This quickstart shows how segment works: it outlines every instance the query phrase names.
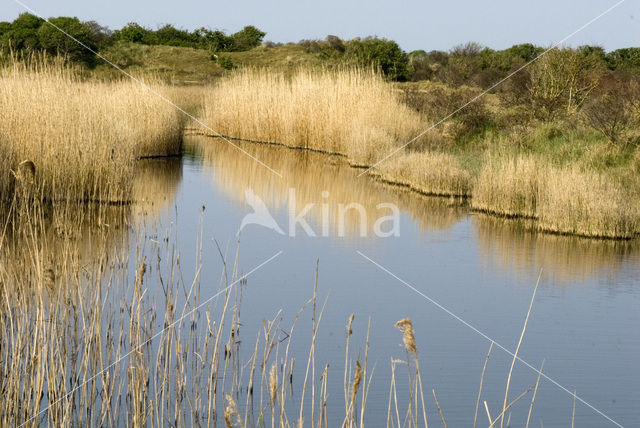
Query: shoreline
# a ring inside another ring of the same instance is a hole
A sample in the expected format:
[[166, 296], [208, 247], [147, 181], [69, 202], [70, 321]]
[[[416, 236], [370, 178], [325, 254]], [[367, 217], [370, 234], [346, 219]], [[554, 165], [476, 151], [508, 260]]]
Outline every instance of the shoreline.
[[[432, 192], [426, 191], [414, 184], [388, 178], [373, 169], [369, 176], [378, 182], [391, 186], [402, 188], [422, 196], [456, 200], [459, 205], [469, 205], [469, 213], [476, 213], [497, 218], [512, 220], [527, 220], [533, 222], [532, 227], [526, 227], [533, 232], [562, 236], [593, 240], [620, 241], [632, 241], [637, 239], [639, 234], [635, 233], [631, 236], [618, 236], [603, 234], [585, 234], [559, 231], [540, 227], [538, 216], [513, 213], [503, 213], [497, 210], [474, 208], [470, 203], [473, 199], [473, 192], [463, 194], [451, 192]], [[344, 159], [349, 167], [355, 169], [367, 169], [371, 166], [354, 163], [343, 153], [306, 147], [294, 146], [280, 142], [259, 140], [218, 134], [218, 135], [202, 132], [198, 132], [193, 128], [185, 128], [185, 137], [191, 136], [245, 142], [258, 145], [280, 147], [292, 150], [306, 151]]]

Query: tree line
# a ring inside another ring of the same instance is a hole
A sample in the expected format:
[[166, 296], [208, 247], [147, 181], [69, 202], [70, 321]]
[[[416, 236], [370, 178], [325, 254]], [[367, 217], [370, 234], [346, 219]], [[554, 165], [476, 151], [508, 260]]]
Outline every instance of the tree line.
[[[4, 53], [12, 52], [21, 53], [27, 52], [44, 51], [53, 54], [60, 54], [75, 62], [82, 62], [91, 67], [97, 63], [95, 53], [119, 41], [153, 45], [164, 45], [208, 49], [214, 52], [232, 52], [249, 50], [260, 45], [266, 33], [253, 26], [245, 26], [242, 30], [228, 35], [220, 30], [213, 30], [203, 27], [193, 31], [182, 30], [168, 24], [153, 30], [133, 22], [118, 30], [114, 31], [94, 21], [81, 22], [77, 17], [58, 17], [49, 19], [50, 24], [33, 14], [23, 13], [12, 22], [0, 22], [0, 47]], [[66, 35], [73, 36], [74, 40]]]
[[[330, 34], [325, 40], [301, 40], [298, 44], [308, 53], [315, 53], [329, 62], [365, 66], [375, 65], [392, 80], [405, 81], [436, 80], [455, 86], [467, 85], [487, 88], [543, 53], [545, 48], [529, 44], [519, 44], [503, 50], [496, 50], [473, 43], [459, 45], [448, 51], [434, 51], [417, 50], [407, 53], [394, 41], [383, 38], [371, 37], [344, 40]], [[246, 26], [236, 33], [228, 34], [220, 30], [212, 30], [204, 27], [191, 31], [180, 29], [168, 24], [155, 30], [145, 27], [134, 22], [114, 31], [94, 21], [83, 22], [74, 17], [59, 17], [50, 19], [51, 26], [35, 15], [24, 13], [12, 22], [0, 22], [0, 48], [5, 52], [45, 51], [54, 54], [61, 54], [73, 61], [92, 66], [97, 63], [95, 53], [119, 41], [149, 45], [168, 45], [211, 50], [213, 58], [218, 58], [217, 53], [226, 52], [246, 51], [261, 45], [266, 33], [253, 26]], [[588, 66], [623, 74], [640, 74], [640, 47], [618, 49], [608, 53], [600, 46], [582, 46], [575, 49], [561, 49], [562, 55], [574, 62], [579, 59]], [[82, 43], [82, 46], [62, 33], [58, 28]], [[276, 45], [266, 41], [266, 47]]]

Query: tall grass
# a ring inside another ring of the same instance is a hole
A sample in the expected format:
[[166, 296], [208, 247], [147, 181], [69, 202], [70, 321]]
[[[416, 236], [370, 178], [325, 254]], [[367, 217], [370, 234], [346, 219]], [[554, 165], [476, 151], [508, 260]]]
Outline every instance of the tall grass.
[[375, 171], [385, 180], [392, 183], [404, 185], [423, 194], [441, 196], [469, 196], [471, 189], [471, 174], [463, 168], [454, 156], [447, 153], [411, 152], [396, 155], [381, 163]]
[[341, 71], [299, 71], [290, 77], [264, 70], [244, 70], [222, 81], [206, 96], [203, 116], [206, 123], [218, 132], [230, 136], [279, 143], [294, 147], [301, 147], [345, 154], [353, 164], [369, 165], [375, 162], [380, 156], [412, 138], [421, 130], [422, 124], [419, 116], [403, 103], [390, 85], [385, 82], [382, 77], [372, 71], [352, 69]]
[[478, 210], [509, 216], [534, 218], [536, 229], [549, 232], [601, 238], [631, 238], [640, 231], [640, 210], [637, 198], [623, 186], [610, 177], [594, 171], [573, 166], [557, 167], [540, 158], [522, 155], [517, 157], [490, 157], [476, 181], [473, 191], [472, 207]]
[[137, 158], [156, 155], [178, 154], [181, 142], [181, 117], [175, 109], [136, 83], [129, 81], [109, 83], [83, 81], [70, 69], [55, 60], [45, 60], [33, 60], [29, 65], [16, 61], [0, 71], [0, 167], [0, 200], [7, 202], [16, 194], [29, 198], [56, 200], [123, 202], [129, 200], [131, 184]]
[[[300, 71], [289, 76], [262, 70], [245, 70], [234, 74], [218, 83], [204, 97], [203, 120], [213, 129], [226, 136], [344, 155], [352, 165], [368, 167], [412, 139], [429, 125], [420, 115], [403, 103], [398, 93], [377, 74], [360, 70], [326, 71]], [[588, 168], [554, 166], [540, 155], [515, 155], [508, 153], [485, 156], [480, 171], [475, 178], [454, 153], [431, 151], [410, 151], [403, 149], [371, 170], [373, 174], [387, 182], [398, 184], [427, 195], [452, 196], [471, 196], [473, 209], [503, 216], [533, 218], [535, 228], [542, 231], [602, 238], [631, 238], [640, 231], [639, 210], [627, 201], [638, 200], [607, 172], [600, 173]], [[482, 150], [476, 155], [482, 159]], [[414, 146], [422, 146], [419, 140]]]

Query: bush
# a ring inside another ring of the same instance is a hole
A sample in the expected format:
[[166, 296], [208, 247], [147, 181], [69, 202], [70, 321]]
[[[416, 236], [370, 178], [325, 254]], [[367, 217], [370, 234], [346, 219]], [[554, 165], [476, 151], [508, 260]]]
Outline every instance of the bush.
[[408, 73], [408, 58], [406, 53], [402, 51], [395, 41], [374, 37], [368, 37], [363, 39], [357, 38], [350, 40], [347, 44], [345, 53], [347, 62], [358, 66], [367, 67], [371, 65], [378, 66], [385, 75], [394, 80], [406, 80]]
[[[412, 88], [403, 91], [402, 100], [410, 107], [426, 118], [432, 123], [436, 123], [461, 107], [482, 92], [478, 88], [461, 87], [456, 89], [436, 87], [428, 90], [422, 91]], [[451, 127], [452, 138], [459, 141], [476, 136], [484, 132], [488, 127], [492, 126], [494, 122], [486, 105], [485, 97], [480, 97], [455, 114], [451, 119], [454, 123]]]
[[235, 67], [231, 58], [229, 55], [220, 55], [217, 60], [218, 64], [224, 69], [229, 70], [233, 69]]

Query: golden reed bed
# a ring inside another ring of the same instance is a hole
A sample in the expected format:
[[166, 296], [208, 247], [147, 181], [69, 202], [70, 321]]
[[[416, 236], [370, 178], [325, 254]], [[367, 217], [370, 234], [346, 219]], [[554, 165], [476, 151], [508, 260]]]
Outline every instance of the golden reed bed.
[[[303, 148], [345, 155], [351, 165], [369, 167], [431, 126], [402, 102], [393, 88], [374, 72], [353, 69], [340, 71], [300, 71], [289, 77], [264, 70], [242, 70], [219, 83], [204, 96], [203, 122], [223, 135], [264, 142], [276, 142], [290, 147]], [[484, 166], [477, 178], [465, 169], [454, 155], [446, 152], [422, 151], [418, 152], [403, 149], [371, 171], [383, 180], [405, 186], [424, 194], [471, 197], [472, 208], [500, 215], [535, 219], [535, 228], [547, 232], [605, 238], [630, 238], [638, 234], [640, 221], [637, 199], [620, 183], [603, 174], [583, 168], [553, 166], [550, 161], [534, 156], [514, 158], [510, 155], [485, 156]]]
[[[181, 150], [182, 116], [172, 107], [137, 83], [130, 81], [107, 83], [81, 81], [73, 71], [63, 66], [61, 62], [54, 60], [52, 62], [34, 61], [31, 65], [15, 62], [0, 71], [0, 200], [7, 202], [17, 194], [27, 198], [57, 200], [122, 202], [129, 200], [136, 159], [142, 156], [176, 154]], [[152, 83], [158, 91], [163, 89]]]

